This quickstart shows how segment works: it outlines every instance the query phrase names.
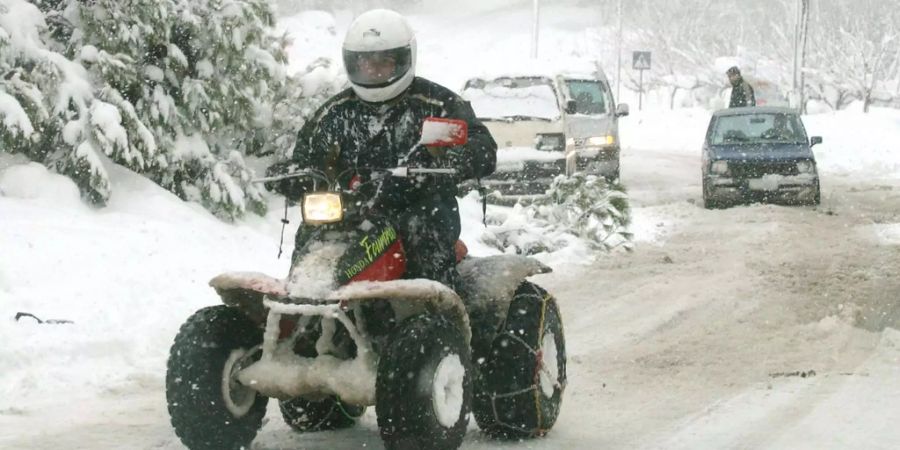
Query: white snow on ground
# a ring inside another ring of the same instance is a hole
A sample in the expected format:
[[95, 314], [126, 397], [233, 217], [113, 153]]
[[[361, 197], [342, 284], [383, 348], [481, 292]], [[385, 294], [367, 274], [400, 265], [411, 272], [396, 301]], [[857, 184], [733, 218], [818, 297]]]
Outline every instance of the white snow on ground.
[[[633, 197], [636, 252], [592, 261], [584, 246], [572, 245], [559, 253], [539, 255], [555, 272], [536, 279], [557, 295], [566, 325], [570, 382], [559, 421], [546, 439], [523, 443], [494, 443], [470, 428], [466, 448], [899, 448], [900, 338], [894, 328], [868, 327], [866, 302], [897, 293], [896, 274], [878, 271], [895, 263], [900, 234], [897, 211], [900, 173], [900, 111], [877, 110], [868, 115], [853, 111], [804, 117], [809, 133], [823, 136], [826, 143], [816, 147], [825, 190], [822, 209], [749, 206], [709, 212], [694, 205], [699, 197], [699, 153], [710, 112], [695, 109], [668, 111], [651, 104], [644, 112], [632, 105], [632, 116], [622, 120], [623, 178]], [[71, 181], [16, 158], [0, 157], [0, 394], [0, 448], [182, 448], [168, 423], [163, 383], [168, 350], [181, 323], [195, 310], [220, 301], [207, 281], [227, 271], [257, 271], [283, 278], [299, 213], [292, 207], [282, 259], [277, 259], [281, 202], [272, 198], [270, 215], [227, 224], [124, 169], [107, 166], [114, 189], [108, 207], [97, 211], [82, 204]], [[411, 17], [419, 32], [421, 74], [457, 89], [483, 61], [527, 56], [529, 10], [481, 6], [477, 17], [450, 7], [440, 15]], [[279, 420], [276, 406], [253, 448], [381, 448], [372, 411], [355, 430], [295, 435]], [[320, 55], [335, 56], [347, 19], [309, 12], [278, 24], [300, 36], [290, 51], [295, 72]], [[578, 10], [546, 8], [541, 49], [579, 50], [593, 20]], [[844, 267], [818, 252], [838, 241], [814, 242], [814, 236], [846, 226], [872, 238], [874, 247], [839, 247], [841, 255], [867, 259], [861, 267]], [[464, 240], [475, 255], [501, 253], [481, 242], [481, 204], [472, 195], [461, 202]], [[759, 254], [760, 247], [776, 237], [780, 243], [806, 242], [805, 254]], [[805, 370], [820, 366], [835, 367], [808, 378], [768, 376], [778, 370]], [[40, 325], [29, 319], [13, 322], [16, 311], [27, 311], [43, 319], [69, 319], [74, 324]], [[506, 208], [508, 226], [529, 224]], [[841, 298], [841, 314], [822, 302]], [[869, 223], [840, 222], [864, 214]]]
[[889, 225], [874, 225], [868, 229], [864, 229], [864, 232], [868, 234], [871, 233], [881, 242], [888, 245], [900, 245], [900, 224], [891, 224]]

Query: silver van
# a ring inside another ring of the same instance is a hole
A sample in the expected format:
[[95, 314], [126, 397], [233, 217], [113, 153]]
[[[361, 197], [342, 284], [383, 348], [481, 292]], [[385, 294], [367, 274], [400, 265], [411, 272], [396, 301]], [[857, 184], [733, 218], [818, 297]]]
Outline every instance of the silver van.
[[566, 145], [566, 173], [570, 175], [576, 172], [584, 172], [601, 175], [610, 180], [618, 180], [620, 170], [620, 142], [618, 130], [618, 119], [629, 114], [628, 104], [616, 104], [608, 80], [601, 69], [597, 68], [592, 73], [564, 72], [556, 76], [556, 85], [564, 101]]

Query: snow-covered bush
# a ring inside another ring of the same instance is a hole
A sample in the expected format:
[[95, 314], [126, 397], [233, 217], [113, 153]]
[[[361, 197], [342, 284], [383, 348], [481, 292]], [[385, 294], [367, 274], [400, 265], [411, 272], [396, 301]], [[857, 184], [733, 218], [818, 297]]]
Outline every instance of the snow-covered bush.
[[627, 195], [621, 186], [608, 184], [602, 177], [577, 173], [570, 177], [558, 176], [545, 194], [534, 199], [528, 206], [516, 205], [510, 214], [500, 220], [489, 218], [492, 222], [483, 238], [484, 242], [503, 251], [512, 251], [523, 254], [532, 254], [555, 251], [571, 244], [572, 237], [580, 238], [594, 249], [608, 251], [620, 247], [628, 250], [632, 249], [631, 234], [627, 229], [630, 219], [630, 209]]

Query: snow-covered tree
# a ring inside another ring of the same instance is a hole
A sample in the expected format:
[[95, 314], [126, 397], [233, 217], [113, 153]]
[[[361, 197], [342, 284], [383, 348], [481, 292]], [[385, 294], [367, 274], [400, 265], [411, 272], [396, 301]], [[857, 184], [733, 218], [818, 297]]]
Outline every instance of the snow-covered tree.
[[[235, 217], [249, 210], [260, 212], [265, 209], [260, 193], [243, 161], [245, 155], [264, 153], [267, 149], [267, 132], [273, 124], [272, 102], [284, 83], [282, 41], [271, 34], [273, 17], [267, 0], [95, 0], [90, 2], [61, 0], [56, 14], [72, 27], [65, 39], [68, 54], [87, 69], [91, 75], [97, 98], [119, 110], [119, 117], [108, 117], [110, 122], [120, 122], [126, 130], [120, 148], [107, 154], [115, 161], [143, 174], [187, 200], [198, 201], [221, 217]], [[85, 129], [73, 129], [72, 134], [85, 134]]]
[[[894, 4], [893, 8], [879, 0], [837, 0], [821, 6], [813, 18], [810, 39], [810, 60], [805, 67], [813, 96], [823, 100], [835, 109], [839, 109], [853, 100], [862, 100], [866, 111], [880, 87], [893, 76], [894, 59], [900, 51], [900, 13]], [[885, 88], [884, 93], [891, 95]]]
[[119, 110], [112, 104], [95, 98], [88, 74], [82, 67], [51, 49], [43, 34], [48, 29], [43, 15], [33, 4], [20, 0], [0, 0], [0, 151], [19, 153], [71, 177], [79, 186], [84, 197], [95, 204], [103, 204], [109, 196], [109, 181], [100, 156], [120, 152], [127, 146], [127, 137], [121, 127]]

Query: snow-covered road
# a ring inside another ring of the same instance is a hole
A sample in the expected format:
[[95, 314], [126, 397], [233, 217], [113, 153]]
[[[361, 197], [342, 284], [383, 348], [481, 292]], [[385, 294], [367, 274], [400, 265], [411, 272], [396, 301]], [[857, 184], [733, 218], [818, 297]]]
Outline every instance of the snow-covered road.
[[894, 402], [900, 399], [900, 348], [900, 300], [898, 249], [877, 239], [877, 224], [900, 222], [900, 184], [887, 182], [875, 184], [858, 179], [824, 175], [824, 204], [818, 209], [758, 205], [710, 211], [699, 208], [699, 154], [634, 150], [624, 155], [623, 178], [631, 190], [638, 222], [647, 230], [659, 225], [655, 241], [639, 245], [631, 256], [599, 262], [582, 273], [560, 277], [547, 283], [562, 300], [573, 374], [557, 436], [558, 444], [597, 443], [606, 448], [894, 448], [900, 447], [900, 432], [893, 425], [900, 416]]
[[[900, 408], [900, 320], [898, 247], [885, 242], [882, 224], [900, 223], [900, 183], [824, 174], [821, 209], [757, 205], [710, 211], [699, 208], [699, 159], [693, 152], [630, 149], [623, 156], [623, 178], [633, 197], [638, 244], [634, 252], [581, 267], [574, 265], [536, 279], [557, 295], [565, 322], [569, 355], [569, 383], [558, 424], [546, 438], [524, 443], [499, 443], [488, 440], [472, 425], [463, 448], [611, 448], [900, 448]], [[30, 402], [0, 410], [0, 448], [56, 449], [181, 448], [168, 423], [162, 379], [163, 366], [157, 375], [137, 375], [103, 390], [71, 390], [63, 396], [29, 396]], [[371, 410], [354, 430], [303, 435], [293, 433], [280, 419], [275, 402], [271, 402], [269, 420], [253, 445], [253, 449], [319, 448], [382, 448]], [[114, 341], [107, 346], [94, 346], [95, 352], [122, 352]], [[39, 332], [69, 337], [69, 330], [48, 328]], [[86, 353], [81, 356], [102, 365], [104, 358]]]

